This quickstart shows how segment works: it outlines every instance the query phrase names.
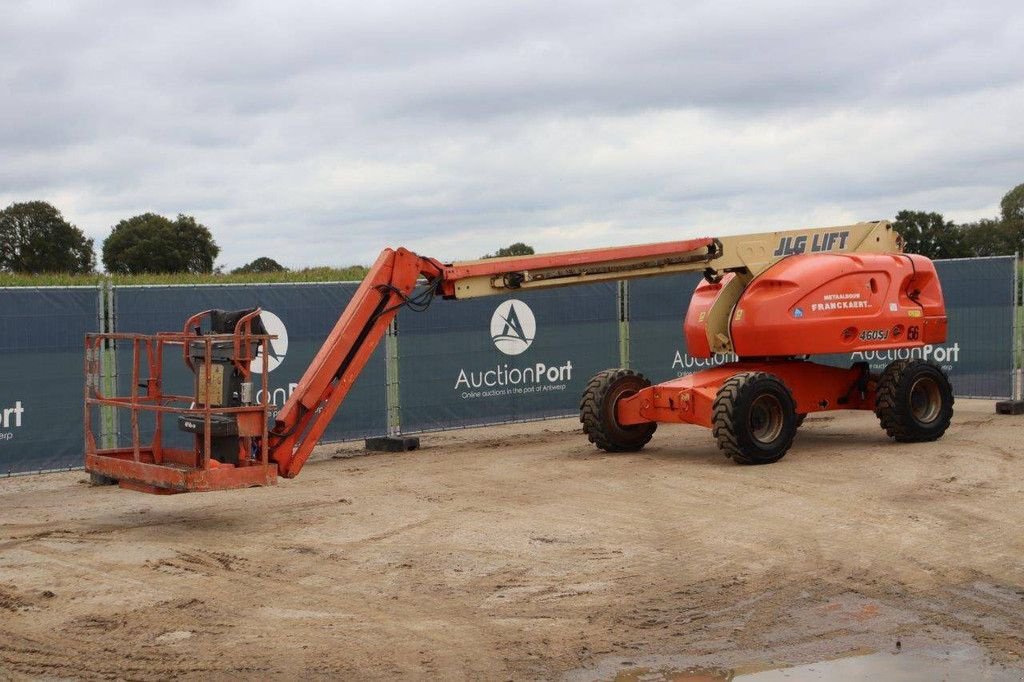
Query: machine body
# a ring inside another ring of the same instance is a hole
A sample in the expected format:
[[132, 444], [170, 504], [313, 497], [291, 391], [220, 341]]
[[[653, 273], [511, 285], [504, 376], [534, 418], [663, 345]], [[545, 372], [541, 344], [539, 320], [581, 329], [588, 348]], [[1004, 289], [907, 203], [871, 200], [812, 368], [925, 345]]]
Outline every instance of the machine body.
[[[902, 253], [902, 240], [885, 221], [834, 227], [683, 241], [444, 264], [400, 248], [383, 250], [289, 398], [271, 420], [266, 389], [261, 402], [253, 404], [250, 365], [271, 340], [258, 323], [258, 310], [218, 316], [205, 334], [190, 321], [179, 339], [188, 365], [196, 371], [195, 395], [178, 426], [195, 434], [195, 451], [168, 464], [159, 441], [120, 450], [98, 450], [86, 418], [86, 468], [93, 474], [154, 493], [269, 484], [274, 476], [253, 476], [252, 467], [273, 468], [280, 477], [297, 475], [400, 307], [426, 308], [434, 298], [459, 299], [613, 279], [626, 279], [689, 271], [703, 272], [683, 325], [688, 352], [697, 358], [731, 353], [737, 360], [654, 386], [635, 370], [611, 368], [592, 378], [582, 396], [580, 419], [590, 440], [605, 451], [628, 451], [643, 448], [660, 422], [689, 423], [710, 427], [724, 453], [740, 463], [767, 463], [783, 457], [806, 414], [835, 409], [874, 410], [889, 436], [904, 442], [934, 440], [944, 433], [952, 414], [952, 392], [944, 373], [931, 363], [898, 361], [876, 376], [862, 363], [843, 369], [810, 362], [808, 355], [916, 347], [945, 341], [947, 323], [939, 280], [929, 259]], [[114, 400], [101, 395], [87, 349], [86, 409], [115, 400], [128, 409], [171, 410], [161, 390], [159, 363], [152, 364], [146, 394]], [[167, 466], [221, 473], [217, 483], [194, 484], [195, 477], [154, 475]], [[91, 336], [86, 349], [96, 347], [103, 335]]]
[[[746, 286], [730, 312], [728, 333], [733, 354], [743, 357], [778, 357], [887, 349], [943, 342], [946, 336], [946, 319], [940, 284], [932, 262], [923, 256], [898, 254], [796, 255], [778, 262]], [[703, 281], [695, 290], [685, 321], [684, 331], [690, 356], [710, 358], [708, 316], [736, 276], [730, 273], [717, 282]]]

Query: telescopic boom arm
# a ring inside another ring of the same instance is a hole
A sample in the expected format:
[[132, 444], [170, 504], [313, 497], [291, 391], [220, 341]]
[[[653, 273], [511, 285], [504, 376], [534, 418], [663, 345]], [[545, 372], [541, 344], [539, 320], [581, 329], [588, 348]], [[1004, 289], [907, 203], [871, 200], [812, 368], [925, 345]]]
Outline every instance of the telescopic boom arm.
[[731, 352], [728, 317], [744, 288], [760, 273], [787, 255], [830, 252], [901, 253], [902, 242], [889, 223], [882, 221], [845, 226], [607, 248], [444, 264], [401, 248], [383, 250], [279, 414], [269, 434], [271, 458], [277, 463], [279, 475], [290, 478], [297, 475], [401, 306], [423, 310], [439, 292], [445, 299], [461, 299], [599, 281], [627, 279], [691, 271], [703, 272], [710, 281], [736, 272], [708, 316], [707, 335], [714, 352]]

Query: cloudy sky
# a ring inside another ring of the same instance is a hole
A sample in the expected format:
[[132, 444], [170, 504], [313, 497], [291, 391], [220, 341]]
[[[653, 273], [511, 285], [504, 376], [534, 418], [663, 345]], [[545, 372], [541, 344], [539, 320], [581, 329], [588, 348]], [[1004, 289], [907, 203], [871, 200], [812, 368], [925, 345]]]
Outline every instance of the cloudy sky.
[[851, 1], [765, 2], [441, 1], [216, 2], [211, 0], [68, 2], [2, 0], [0, 9], [0, 202], [48, 199], [99, 244], [117, 220], [145, 211], [191, 214], [212, 229], [228, 268], [267, 254], [289, 266], [367, 264], [384, 245], [404, 245], [443, 259], [475, 257], [516, 240], [549, 250], [891, 217], [902, 208], [942, 211], [957, 221], [996, 215], [1001, 194], [1024, 180], [1024, 8], [1020, 0], [935, 2]]

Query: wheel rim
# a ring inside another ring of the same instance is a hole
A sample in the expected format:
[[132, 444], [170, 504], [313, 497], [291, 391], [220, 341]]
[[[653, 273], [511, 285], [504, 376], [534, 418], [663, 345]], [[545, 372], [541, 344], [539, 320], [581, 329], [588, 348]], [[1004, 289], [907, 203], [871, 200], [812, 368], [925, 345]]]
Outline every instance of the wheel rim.
[[642, 429], [646, 424], [632, 425], [623, 425], [618, 422], [617, 417], [617, 405], [622, 400], [637, 394], [642, 387], [637, 387], [629, 385], [619, 388], [611, 393], [610, 398], [607, 402], [609, 423], [613, 425], [615, 429], [624, 434], [628, 434]]
[[936, 420], [941, 412], [942, 400], [939, 384], [933, 377], [921, 377], [913, 383], [910, 393], [910, 402], [911, 412], [915, 420], [922, 424], [928, 424]]
[[751, 405], [749, 420], [750, 433], [755, 440], [763, 444], [767, 444], [776, 440], [782, 431], [784, 423], [784, 414], [781, 402], [775, 395], [760, 395]]
[[624, 387], [612, 392], [610, 398], [607, 402], [609, 412], [608, 413], [612, 423], [619, 429], [628, 428], [619, 424], [617, 418], [617, 406], [620, 401], [634, 395], [638, 392], [635, 388], [629, 387]]

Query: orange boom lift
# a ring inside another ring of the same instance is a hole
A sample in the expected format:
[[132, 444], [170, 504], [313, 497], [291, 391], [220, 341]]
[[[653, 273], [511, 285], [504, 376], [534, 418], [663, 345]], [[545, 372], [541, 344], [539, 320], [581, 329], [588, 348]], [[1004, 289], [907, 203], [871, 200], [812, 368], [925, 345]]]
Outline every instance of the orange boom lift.
[[[896, 361], [875, 376], [864, 362], [843, 369], [809, 361], [809, 355], [913, 347], [944, 342], [947, 326], [941, 287], [933, 265], [925, 256], [902, 254], [902, 240], [885, 221], [843, 226], [442, 264], [402, 248], [383, 250], [284, 406], [272, 418], [264, 366], [262, 392], [254, 391], [252, 366], [270, 340], [255, 310], [232, 313], [205, 311], [187, 321], [182, 332], [155, 335], [97, 334], [86, 337], [85, 467], [93, 476], [146, 492], [186, 492], [273, 484], [278, 476], [296, 477], [400, 307], [424, 310], [434, 298], [460, 299], [592, 282], [698, 270], [705, 275], [693, 295], [683, 328], [689, 354], [703, 358], [729, 353], [739, 360], [656, 385], [631, 369], [608, 369], [591, 378], [582, 396], [580, 418], [589, 440], [605, 451], [637, 451], [649, 441], [659, 422], [695, 424], [711, 428], [722, 452], [741, 464], [772, 463], [784, 456], [806, 414], [839, 409], [874, 410], [888, 435], [903, 443], [939, 439], [951, 422], [953, 399], [948, 377], [935, 365], [924, 361]], [[99, 360], [103, 349], [114, 340], [133, 347], [132, 394], [108, 397], [101, 390]], [[99, 449], [92, 429], [89, 411], [104, 404], [130, 412], [133, 439], [131, 447]], [[163, 393], [161, 361], [168, 348], [176, 348], [195, 375], [195, 392], [190, 397]], [[195, 435], [192, 449], [164, 447], [160, 416], [167, 413], [178, 415], [178, 427]], [[150, 443], [140, 443], [139, 418], [145, 413], [156, 415], [156, 431]]]

